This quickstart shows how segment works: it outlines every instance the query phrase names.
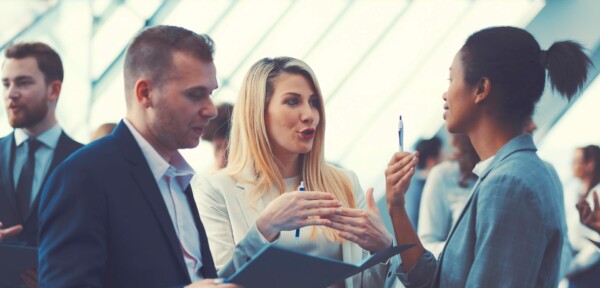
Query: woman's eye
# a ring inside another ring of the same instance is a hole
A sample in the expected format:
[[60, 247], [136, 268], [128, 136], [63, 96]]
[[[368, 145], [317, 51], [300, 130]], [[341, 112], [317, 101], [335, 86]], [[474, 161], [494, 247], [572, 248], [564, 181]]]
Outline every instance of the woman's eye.
[[298, 99], [294, 98], [289, 98], [291, 99], [287, 99], [285, 102], [285, 104], [292, 105], [297, 105], [299, 103]]
[[311, 99], [310, 101], [310, 105], [313, 107], [320, 107], [320, 101], [317, 99]]

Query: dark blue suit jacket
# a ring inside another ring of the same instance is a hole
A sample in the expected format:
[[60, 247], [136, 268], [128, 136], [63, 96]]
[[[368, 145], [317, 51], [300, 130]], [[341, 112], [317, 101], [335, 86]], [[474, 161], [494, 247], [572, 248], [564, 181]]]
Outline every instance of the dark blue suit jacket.
[[[39, 201], [39, 192], [37, 195], [28, 215], [24, 220], [18, 211], [14, 188], [13, 173], [14, 154], [16, 147], [14, 137], [14, 132], [0, 139], [0, 222], [2, 222], [5, 228], [20, 224], [23, 225], [23, 231], [19, 234], [3, 240], [6, 242], [14, 242], [12, 241], [24, 242], [29, 246], [37, 246], [38, 242], [37, 234], [38, 228], [38, 213], [37, 209]], [[48, 170], [40, 187], [43, 187], [48, 177], [57, 166], [71, 154], [83, 146], [83, 145], [75, 141], [62, 132], [60, 136]]]
[[[112, 134], [86, 146], [60, 165], [51, 176], [42, 192], [40, 204], [40, 287], [163, 287], [187, 285], [191, 282], [184, 261], [179, 242], [165, 203], [143, 153], [126, 125], [122, 121]], [[197, 227], [189, 227], [199, 231], [203, 267], [201, 272], [205, 278], [216, 278], [216, 272], [204, 229], [199, 217], [190, 186], [185, 191]]]

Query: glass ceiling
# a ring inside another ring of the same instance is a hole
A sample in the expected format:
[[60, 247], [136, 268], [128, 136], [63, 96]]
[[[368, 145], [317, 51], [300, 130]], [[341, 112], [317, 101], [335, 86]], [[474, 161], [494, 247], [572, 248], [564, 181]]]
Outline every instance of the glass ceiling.
[[[0, 47], [4, 48], [8, 40], [42, 40], [56, 48], [63, 58], [66, 74], [58, 110], [59, 121], [67, 132], [81, 142], [88, 143], [89, 133], [102, 123], [119, 121], [125, 113], [122, 76], [122, 54], [132, 36], [148, 23], [177, 25], [212, 36], [216, 44], [216, 63], [220, 87], [213, 97], [215, 102], [234, 102], [244, 75], [252, 64], [263, 57], [292, 56], [305, 60], [317, 74], [324, 95], [327, 114], [326, 155], [329, 160], [357, 172], [364, 187], [375, 186], [377, 196], [383, 193], [383, 172], [391, 154], [397, 150], [396, 127], [399, 113], [405, 120], [405, 146], [410, 147], [421, 137], [431, 137], [443, 127], [441, 96], [447, 86], [448, 68], [454, 55], [469, 34], [484, 27], [499, 25], [527, 26], [545, 6], [545, 2], [538, 0], [457, 0], [453, 1], [343, 0], [256, 0], [250, 1], [218, 0], [97, 0], [29, 1], [3, 0], [0, 21]], [[583, 115], [593, 115], [590, 107], [599, 107], [600, 80], [596, 80], [547, 135], [541, 146], [541, 155], [560, 167], [561, 176], [567, 177], [568, 152], [575, 146], [600, 142], [599, 134], [578, 132], [567, 127], [583, 127], [584, 131], [597, 131]], [[204, 173], [212, 164], [212, 149], [203, 142], [198, 148], [184, 151], [184, 155], [199, 173]], [[5, 110], [0, 110], [0, 136], [10, 132], [5, 116]], [[566, 132], [574, 134], [564, 138]]]

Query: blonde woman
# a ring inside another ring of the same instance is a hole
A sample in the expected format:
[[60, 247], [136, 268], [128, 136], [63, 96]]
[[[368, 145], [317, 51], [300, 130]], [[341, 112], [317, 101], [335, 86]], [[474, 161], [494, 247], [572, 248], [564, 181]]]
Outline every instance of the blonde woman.
[[[325, 162], [324, 152], [325, 115], [322, 95], [316, 77], [308, 65], [297, 59], [281, 57], [263, 59], [253, 65], [244, 80], [233, 114], [230, 140], [228, 166], [218, 173], [196, 181], [197, 204], [208, 235], [211, 250], [221, 277], [229, 276], [267, 244], [273, 243], [314, 255], [356, 263], [373, 252], [392, 246], [392, 236], [387, 232], [379, 215], [370, 189], [365, 197], [355, 174], [335, 167]], [[382, 287], [393, 284], [392, 276], [385, 285], [387, 273], [392, 265], [388, 260], [331, 287]], [[336, 224], [340, 231], [332, 229], [332, 217], [343, 218], [349, 224], [344, 227]], [[301, 180], [307, 188], [305, 192], [296, 191]], [[294, 237], [297, 228], [301, 228], [299, 238]]]

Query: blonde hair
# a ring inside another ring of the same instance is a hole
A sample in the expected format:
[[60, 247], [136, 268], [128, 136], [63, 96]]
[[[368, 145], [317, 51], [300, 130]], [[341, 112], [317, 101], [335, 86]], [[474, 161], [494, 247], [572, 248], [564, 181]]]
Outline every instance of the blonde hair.
[[[265, 193], [274, 187], [278, 189], [280, 194], [284, 193], [285, 185], [281, 174], [276, 164], [267, 133], [265, 121], [265, 110], [274, 90], [273, 85], [275, 78], [284, 73], [302, 75], [312, 84], [314, 92], [318, 96], [320, 103], [323, 103], [323, 97], [317, 80], [311, 68], [305, 62], [289, 57], [280, 57], [276, 58], [265, 58], [254, 64], [246, 75], [238, 98], [233, 111], [231, 132], [230, 137], [228, 165], [223, 172], [241, 182], [253, 184], [255, 188], [250, 191], [251, 203], [255, 204]], [[327, 163], [324, 158], [325, 113], [323, 105], [318, 105], [320, 120], [316, 128], [316, 133], [312, 149], [300, 157], [302, 176], [308, 191], [326, 191], [334, 195], [344, 206], [354, 208], [356, 207], [352, 186], [349, 179], [343, 171]], [[341, 238], [330, 228], [322, 227], [323, 234], [331, 241], [343, 242]], [[316, 236], [316, 227], [312, 228], [311, 238]]]

